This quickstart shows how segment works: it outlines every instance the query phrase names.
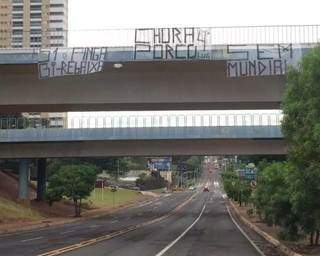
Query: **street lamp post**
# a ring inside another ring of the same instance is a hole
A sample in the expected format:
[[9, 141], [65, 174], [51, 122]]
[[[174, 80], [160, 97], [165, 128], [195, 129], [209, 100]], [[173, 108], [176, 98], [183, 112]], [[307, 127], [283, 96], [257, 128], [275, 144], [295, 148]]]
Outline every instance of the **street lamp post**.
[[119, 159], [117, 159], [117, 182], [119, 179], [119, 167], [120, 169], [119, 163]]

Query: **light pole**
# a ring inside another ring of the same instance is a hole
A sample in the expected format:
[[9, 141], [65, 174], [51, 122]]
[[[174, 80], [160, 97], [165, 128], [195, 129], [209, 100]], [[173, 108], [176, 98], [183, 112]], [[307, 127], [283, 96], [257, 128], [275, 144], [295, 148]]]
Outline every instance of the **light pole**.
[[119, 159], [117, 159], [117, 182], [119, 179], [119, 167], [120, 169], [119, 163]]

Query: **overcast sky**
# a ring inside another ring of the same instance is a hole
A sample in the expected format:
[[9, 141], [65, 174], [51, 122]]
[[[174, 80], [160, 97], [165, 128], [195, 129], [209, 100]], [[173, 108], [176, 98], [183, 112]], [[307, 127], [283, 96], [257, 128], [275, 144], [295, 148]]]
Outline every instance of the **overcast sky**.
[[162, 27], [185, 26], [224, 26], [247, 25], [272, 25], [295, 24], [320, 24], [320, 0], [211, 0], [116, 0], [69, 0], [69, 26], [70, 30], [77, 29], [125, 28], [144, 27]]

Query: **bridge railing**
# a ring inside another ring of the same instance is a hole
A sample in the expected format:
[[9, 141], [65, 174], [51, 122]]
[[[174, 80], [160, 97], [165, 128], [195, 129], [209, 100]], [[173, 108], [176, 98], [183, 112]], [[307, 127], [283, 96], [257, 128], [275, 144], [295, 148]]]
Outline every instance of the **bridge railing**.
[[[0, 32], [0, 37], [12, 40], [10, 44], [12, 48], [19, 49], [23, 43], [22, 38], [29, 38], [31, 47], [36, 48], [40, 48], [44, 45], [50, 45], [53, 47], [67, 46], [72, 47], [96, 47], [100, 46], [111, 47], [134, 47], [137, 42], [152, 43], [156, 37], [158, 41], [160, 34], [166, 38], [160, 41], [164, 43], [168, 40], [167, 35], [172, 39], [183, 33], [189, 35], [192, 28], [195, 36], [201, 35], [201, 39], [192, 40], [201, 43], [205, 40], [207, 45], [212, 45], [257, 44], [310, 44], [318, 43], [320, 38], [320, 25], [273, 25], [271, 26], [240, 26], [218, 27], [204, 27], [182, 28], [160, 28], [128, 29], [107, 29], [91, 30], [45, 31], [40, 32], [38, 31], [14, 31]], [[189, 29], [186, 33], [183, 29]]]
[[39, 129], [62, 128], [76, 129], [99, 128], [141, 128], [174, 127], [210, 127], [233, 126], [279, 126], [282, 119], [282, 114], [236, 114], [232, 115], [228, 114], [222, 115], [209, 114], [193, 115], [180, 115], [164, 115], [142, 116], [94, 116], [63, 118], [0, 118], [0, 129]]

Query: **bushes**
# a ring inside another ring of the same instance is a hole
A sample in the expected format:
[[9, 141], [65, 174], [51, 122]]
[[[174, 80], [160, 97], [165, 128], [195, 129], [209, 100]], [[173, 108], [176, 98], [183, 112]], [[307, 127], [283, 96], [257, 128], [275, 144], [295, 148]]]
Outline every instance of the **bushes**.
[[162, 188], [167, 186], [167, 182], [163, 177], [162, 178], [158, 172], [154, 172], [150, 175], [147, 175], [144, 173], [139, 176], [139, 177], [136, 181], [136, 185], [142, 190], [150, 190], [155, 189]]
[[263, 169], [259, 170], [257, 180], [258, 185], [253, 196], [253, 201], [261, 219], [265, 221], [269, 225], [277, 225], [283, 228], [281, 235], [284, 238], [288, 238], [292, 239], [297, 237], [298, 229], [298, 215], [293, 210], [293, 206], [291, 201], [290, 184], [288, 179], [289, 175], [289, 169], [287, 163], [273, 163], [269, 164], [265, 164]]
[[[294, 210], [292, 199], [290, 176], [290, 171], [287, 163], [268, 163], [264, 161], [259, 164], [259, 167], [257, 177], [257, 186], [253, 191], [248, 181], [244, 180], [241, 180], [235, 171], [230, 169], [222, 174], [223, 182], [225, 190], [229, 198], [239, 202], [240, 207], [242, 203], [251, 203], [261, 220], [270, 226], [275, 225], [282, 227], [282, 230], [279, 236], [284, 239], [296, 240], [299, 236], [299, 228], [301, 227], [300, 216]], [[253, 215], [254, 211], [251, 207], [247, 212], [249, 216]]]

